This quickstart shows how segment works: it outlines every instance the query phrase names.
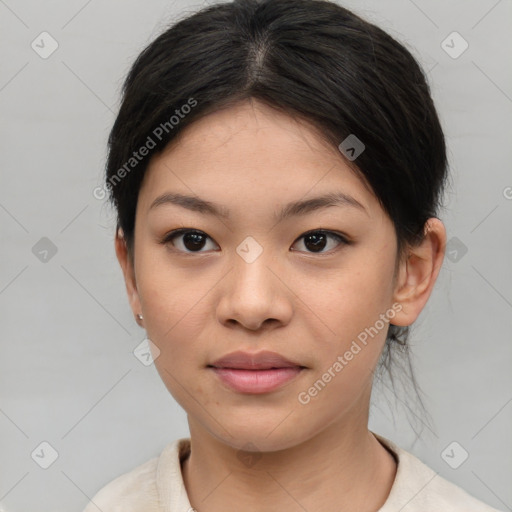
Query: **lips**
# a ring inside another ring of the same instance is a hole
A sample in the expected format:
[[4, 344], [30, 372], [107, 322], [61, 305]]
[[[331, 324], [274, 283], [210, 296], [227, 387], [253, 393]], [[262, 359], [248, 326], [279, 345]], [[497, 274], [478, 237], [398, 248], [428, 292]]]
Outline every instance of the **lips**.
[[243, 393], [259, 394], [273, 391], [281, 387], [299, 375], [305, 367], [274, 352], [267, 351], [252, 353], [237, 351], [229, 354], [217, 360], [212, 364], [208, 366], [221, 381], [225, 385], [230, 389]]
[[268, 351], [264, 351], [257, 353], [250, 353], [241, 351], [237, 351], [229, 354], [217, 360], [209, 366], [211, 366], [218, 368], [225, 368], [251, 370], [258, 370], [282, 368], [303, 367], [299, 364], [289, 360], [275, 352]]

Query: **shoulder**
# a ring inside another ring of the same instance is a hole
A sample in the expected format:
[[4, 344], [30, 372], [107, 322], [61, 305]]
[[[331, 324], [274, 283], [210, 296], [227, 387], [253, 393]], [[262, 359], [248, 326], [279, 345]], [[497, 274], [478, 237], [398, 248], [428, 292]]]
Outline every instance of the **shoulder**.
[[166, 446], [161, 455], [153, 458], [116, 478], [99, 490], [90, 501], [83, 512], [161, 512], [161, 499], [158, 484], [160, 463], [164, 455], [168, 458], [174, 459], [179, 450], [180, 440], [176, 440]]
[[395, 512], [399, 510], [403, 512], [500, 512], [476, 498], [457, 485], [447, 480], [410, 453], [402, 449], [386, 438], [374, 434], [380, 442], [393, 452], [398, 460], [397, 474], [388, 499], [379, 512]]
[[105, 512], [156, 512], [159, 510], [158, 505], [158, 496], [156, 486], [155, 476], [158, 462], [158, 456], [152, 459], [128, 472], [117, 477], [98, 491], [91, 500], [83, 512], [96, 512], [100, 511]]

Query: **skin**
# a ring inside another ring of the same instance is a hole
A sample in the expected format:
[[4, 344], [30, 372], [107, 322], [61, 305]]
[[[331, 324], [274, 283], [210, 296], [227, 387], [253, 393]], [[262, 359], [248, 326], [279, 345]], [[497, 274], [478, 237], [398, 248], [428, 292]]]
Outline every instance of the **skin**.
[[[395, 325], [411, 325], [422, 311], [432, 291], [443, 260], [446, 241], [445, 226], [436, 218], [428, 219], [425, 240], [397, 261], [395, 227], [372, 193], [337, 149], [324, 143], [313, 127], [254, 100], [211, 114], [189, 126], [164, 152], [152, 158], [138, 196], [133, 260], [119, 230], [115, 244], [133, 314], [143, 313], [142, 325], [159, 352], [154, 363], [167, 388], [187, 413], [193, 452], [181, 467], [191, 505], [199, 512], [239, 511], [241, 502], [245, 512], [277, 510], [318, 512], [328, 510], [375, 511], [383, 505], [395, 480], [396, 461], [367, 428], [373, 374], [385, 342], [387, 323], [308, 404], [299, 403], [298, 394], [308, 390], [350, 347], [353, 340], [395, 304], [401, 307], [392, 320]], [[272, 350], [308, 368], [278, 390], [258, 395], [236, 392], [225, 386], [206, 365], [235, 350], [251, 351]], [[313, 198], [335, 190], [350, 195], [363, 205], [364, 209], [343, 205], [331, 206], [276, 222], [273, 215], [289, 202]], [[192, 211], [171, 203], [149, 208], [156, 198], [167, 191], [197, 196], [231, 211], [229, 219]], [[346, 244], [328, 236], [318, 253], [303, 234], [320, 228], [344, 235], [352, 243]], [[162, 245], [166, 233], [184, 227], [204, 232], [203, 245], [186, 245], [181, 235]], [[264, 251], [250, 264], [235, 251], [249, 235]], [[239, 454], [257, 455], [246, 464]]]

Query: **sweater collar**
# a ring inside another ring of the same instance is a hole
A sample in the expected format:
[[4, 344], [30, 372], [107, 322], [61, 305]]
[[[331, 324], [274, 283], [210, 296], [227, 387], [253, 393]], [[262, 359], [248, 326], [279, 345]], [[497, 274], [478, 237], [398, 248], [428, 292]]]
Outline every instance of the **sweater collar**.
[[[189, 456], [191, 448], [191, 439], [185, 437], [178, 439], [167, 445], [158, 460], [157, 473], [157, 484], [162, 510], [166, 512], [176, 512], [177, 510], [185, 512], [194, 512], [189, 500], [184, 483], [181, 467], [182, 462]], [[404, 492], [404, 487], [401, 482], [412, 479], [423, 481], [426, 486], [437, 474], [422, 463], [411, 454], [402, 449], [387, 438], [371, 432], [382, 445], [390, 452], [397, 462], [397, 472], [388, 498], [378, 512], [395, 512], [405, 506], [411, 499], [410, 492]]]

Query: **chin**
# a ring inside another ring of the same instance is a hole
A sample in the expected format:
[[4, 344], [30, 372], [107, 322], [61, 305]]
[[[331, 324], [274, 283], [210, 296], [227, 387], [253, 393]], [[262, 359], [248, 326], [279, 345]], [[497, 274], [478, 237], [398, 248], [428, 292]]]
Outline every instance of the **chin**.
[[268, 432], [256, 432], [250, 430], [243, 432], [233, 432], [233, 437], [229, 437], [225, 432], [218, 433], [217, 439], [227, 445], [236, 450], [254, 452], [258, 453], [275, 452], [288, 449], [300, 444], [300, 440], [284, 435], [276, 435], [268, 436]]
[[309, 438], [306, 432], [298, 430], [296, 421], [288, 422], [285, 418], [289, 412], [284, 411], [280, 414], [265, 415], [243, 414], [233, 417], [223, 416], [222, 427], [216, 424], [210, 424], [209, 431], [216, 439], [236, 450], [242, 450], [262, 452], [273, 452], [288, 449], [300, 444]]

